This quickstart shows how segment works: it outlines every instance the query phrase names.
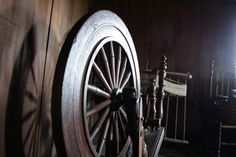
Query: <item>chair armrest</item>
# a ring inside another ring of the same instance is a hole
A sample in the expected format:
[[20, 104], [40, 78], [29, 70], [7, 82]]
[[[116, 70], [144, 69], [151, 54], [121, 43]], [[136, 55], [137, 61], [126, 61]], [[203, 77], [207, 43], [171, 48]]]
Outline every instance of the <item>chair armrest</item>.
[[231, 98], [236, 99], [236, 89], [231, 89]]
[[213, 97], [212, 96], [211, 101], [213, 105], [217, 105], [217, 106], [221, 104], [221, 103], [225, 103], [229, 101], [229, 97], [227, 96], [221, 95], [217, 95]]
[[215, 95], [217, 96], [213, 97], [213, 100], [217, 100], [228, 101], [229, 97], [230, 96], [219, 95]]

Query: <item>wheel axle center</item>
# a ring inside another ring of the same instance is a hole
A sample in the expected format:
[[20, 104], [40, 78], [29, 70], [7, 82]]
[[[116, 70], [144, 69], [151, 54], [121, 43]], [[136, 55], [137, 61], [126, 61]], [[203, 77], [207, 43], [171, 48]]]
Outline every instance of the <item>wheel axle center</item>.
[[112, 93], [111, 99], [112, 103], [111, 107], [112, 111], [117, 111], [120, 107], [121, 106], [123, 105], [123, 97], [122, 90], [117, 88], [115, 88]]

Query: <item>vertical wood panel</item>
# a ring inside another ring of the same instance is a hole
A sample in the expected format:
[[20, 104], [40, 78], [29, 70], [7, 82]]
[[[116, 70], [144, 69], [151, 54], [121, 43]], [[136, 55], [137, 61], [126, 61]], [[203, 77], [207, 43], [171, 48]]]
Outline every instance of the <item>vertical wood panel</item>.
[[[0, 24], [1, 22], [0, 33], [1, 36], [0, 41], [0, 83], [1, 89], [0, 100], [0, 110], [1, 114], [0, 121], [1, 125], [0, 132], [0, 156], [38, 156], [47, 155], [48, 141], [52, 140], [48, 138], [48, 131], [42, 128], [42, 126], [49, 123], [48, 117], [41, 117], [41, 109], [47, 106], [43, 101], [44, 98], [42, 90], [42, 86], [46, 48], [49, 15], [51, 6], [51, 1], [46, 0], [40, 1], [22, 0], [15, 0], [3, 1], [0, 1], [1, 10], [0, 15]], [[31, 141], [33, 141], [34, 146], [30, 149]], [[31, 124], [35, 124], [32, 129]], [[45, 145], [42, 147], [39, 145]], [[33, 152], [33, 147], [35, 148]]]

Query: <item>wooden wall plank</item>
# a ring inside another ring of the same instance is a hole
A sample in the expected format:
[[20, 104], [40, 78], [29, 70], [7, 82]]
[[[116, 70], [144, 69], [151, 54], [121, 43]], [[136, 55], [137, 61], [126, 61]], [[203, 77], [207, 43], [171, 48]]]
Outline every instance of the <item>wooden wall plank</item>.
[[[1, 0], [0, 3], [1, 8], [0, 17], [0, 21], [1, 25], [0, 30], [1, 37], [0, 42], [0, 87], [5, 90], [1, 90], [0, 102], [1, 114], [0, 121], [1, 125], [0, 132], [0, 156], [42, 156], [42, 153], [48, 153], [46, 149], [39, 146], [47, 138], [47, 132], [42, 130], [42, 123], [49, 123], [48, 118], [42, 118], [40, 113], [42, 108], [45, 108], [46, 104], [43, 103], [42, 88], [46, 49], [48, 24], [49, 16], [51, 5], [51, 1], [46, 0], [42, 1], [20, 0], [11, 0], [7, 1]], [[32, 139], [35, 145], [30, 147]], [[33, 128], [30, 124], [34, 124]], [[32, 150], [34, 146], [36, 149]], [[35, 139], [31, 137], [36, 137]]]

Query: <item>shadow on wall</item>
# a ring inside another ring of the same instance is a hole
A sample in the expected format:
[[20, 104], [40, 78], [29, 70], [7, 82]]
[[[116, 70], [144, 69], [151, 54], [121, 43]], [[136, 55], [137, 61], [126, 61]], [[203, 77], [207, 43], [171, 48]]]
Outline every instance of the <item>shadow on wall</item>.
[[[0, 101], [1, 108], [7, 108], [0, 110], [3, 118], [2, 128], [0, 128], [0, 134], [3, 129], [3, 140], [0, 139], [0, 156], [2, 155], [8, 157], [38, 157], [36, 156], [45, 157], [66, 156], [64, 145], [61, 118], [61, 108], [60, 104], [61, 96], [61, 89], [65, 66], [69, 52], [71, 46], [74, 38], [83, 22], [85, 21], [90, 14], [82, 18], [72, 29], [68, 35], [64, 45], [62, 47], [58, 61], [53, 54], [49, 52], [46, 55], [44, 47], [38, 43], [43, 40], [39, 30], [40, 27], [48, 27], [45, 20], [35, 22], [32, 11], [25, 10], [17, 7], [12, 7], [17, 13], [20, 9], [20, 13], [25, 16], [25, 21], [17, 25], [22, 32], [18, 32], [13, 28], [8, 29], [14, 33], [10, 38], [15, 38], [19, 43], [18, 47], [14, 45], [14, 42], [10, 43], [3, 49], [0, 47], [3, 53], [0, 53], [0, 65], [4, 65], [6, 67], [0, 67], [0, 74], [4, 74], [5, 70], [10, 74], [4, 75], [0, 75], [0, 84], [4, 86], [6, 94], [3, 98], [1, 91], [0, 96], [6, 101]], [[50, 38], [54, 38], [54, 31], [50, 29]], [[0, 28], [0, 34], [4, 34], [4, 28]], [[11, 47], [12, 49], [12, 57], [8, 52]], [[55, 76], [53, 75], [55, 70]]]
[[[42, 156], [50, 156], [53, 148], [53, 142], [52, 135], [50, 138], [49, 132], [42, 128], [50, 129], [50, 122], [49, 117], [42, 117], [43, 113], [43, 108], [47, 105], [45, 102], [45, 96], [43, 92], [41, 92], [41, 84], [38, 76], [39, 74], [39, 69], [34, 69], [34, 64], [36, 56], [35, 43], [35, 28], [33, 25], [28, 32], [25, 38], [18, 56], [15, 63], [11, 80], [7, 103], [6, 117], [5, 128], [5, 142], [6, 156], [38, 156], [39, 153], [41, 157]], [[48, 142], [43, 149], [41, 143], [45, 143], [45, 138]]]
[[[36, 110], [32, 109], [26, 116], [22, 118], [25, 97], [28, 97], [34, 104], [39, 102], [36, 97], [26, 89], [27, 83], [27, 79], [30, 73], [32, 74], [32, 78], [36, 81], [35, 78], [35, 74], [32, 68], [33, 63], [35, 58], [35, 52], [34, 47], [35, 49], [34, 41], [33, 28], [31, 28], [27, 35], [27, 36], [21, 48], [20, 54], [17, 58], [14, 66], [13, 73], [10, 84], [10, 88], [8, 96], [5, 127], [6, 156], [24, 156], [24, 148], [23, 144], [22, 144], [23, 139], [22, 134], [23, 130], [22, 129], [22, 125], [30, 119], [32, 119], [34, 124], [36, 118], [30, 118], [35, 114]], [[29, 129], [29, 133], [32, 128], [37, 128], [32, 125]], [[25, 138], [29, 138], [30, 132]], [[36, 86], [37, 86], [36, 82], [35, 81]], [[30, 138], [34, 136], [32, 136], [32, 134]], [[27, 143], [25, 141], [23, 143]]]
[[[6, 75], [1, 75], [0, 82], [5, 87], [8, 92], [3, 99], [6, 99], [6, 104], [0, 104], [1, 107], [6, 107], [6, 110], [0, 112], [4, 112], [5, 118], [5, 124], [1, 124], [4, 131], [4, 135], [3, 139], [4, 141], [3, 145], [6, 157], [38, 157], [36, 156], [45, 157], [52, 157], [57, 156], [54, 142], [52, 134], [51, 105], [51, 93], [52, 80], [47, 81], [45, 82], [43, 78], [45, 63], [45, 52], [44, 47], [40, 47], [39, 40], [42, 36], [39, 36], [39, 27], [48, 27], [43, 20], [33, 24], [34, 18], [28, 11], [21, 8], [13, 7], [16, 11], [16, 15], [19, 10], [25, 15], [25, 21], [16, 26], [23, 32], [17, 32], [16, 30], [9, 28], [8, 32], [15, 34], [16, 40], [19, 40], [19, 47], [15, 46], [11, 47], [13, 43], [8, 44], [3, 50], [1, 56], [2, 65], [6, 65], [4, 68], [10, 73]], [[9, 49], [12, 49], [12, 56], [8, 54]], [[3, 83], [6, 79], [9, 85]], [[12, 69], [7, 65], [12, 64]], [[46, 88], [42, 88], [43, 84], [45, 84]], [[1, 28], [0, 31], [4, 31], [4, 28]], [[38, 23], [43, 24], [39, 26]], [[23, 36], [23, 42], [21, 37], [21, 36]], [[10, 40], [7, 37], [6, 40]]]

